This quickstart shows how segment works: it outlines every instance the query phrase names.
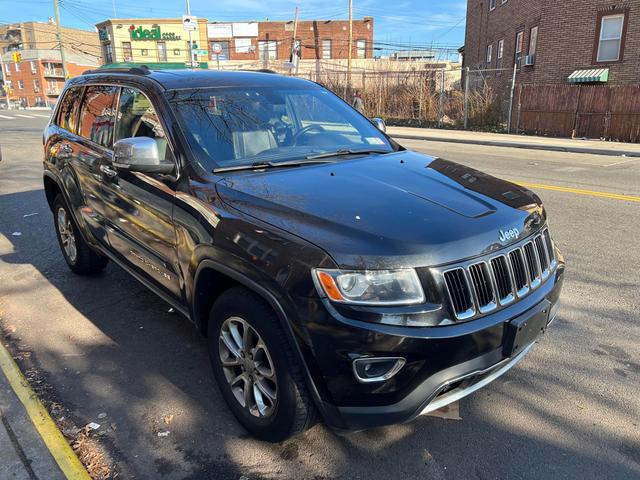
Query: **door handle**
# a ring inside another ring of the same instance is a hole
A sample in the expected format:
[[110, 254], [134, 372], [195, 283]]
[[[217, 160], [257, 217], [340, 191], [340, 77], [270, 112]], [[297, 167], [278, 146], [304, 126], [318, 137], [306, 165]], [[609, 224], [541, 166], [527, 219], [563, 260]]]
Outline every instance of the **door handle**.
[[99, 170], [104, 174], [109, 177], [113, 178], [113, 177], [117, 176], [118, 172], [113, 168], [107, 165], [100, 165]]

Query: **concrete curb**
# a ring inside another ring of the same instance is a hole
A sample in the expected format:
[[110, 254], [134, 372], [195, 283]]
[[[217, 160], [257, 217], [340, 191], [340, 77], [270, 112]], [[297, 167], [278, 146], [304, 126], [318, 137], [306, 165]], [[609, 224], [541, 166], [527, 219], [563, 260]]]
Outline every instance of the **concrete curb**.
[[388, 132], [392, 138], [452, 143], [478, 145], [486, 146], [501, 147], [525, 149], [551, 151], [566, 153], [573, 153], [625, 157], [640, 158], [640, 152], [604, 149], [599, 149], [579, 147], [563, 147], [555, 145], [545, 145], [526, 143], [503, 142], [499, 141], [450, 138], [446, 137], [425, 136], [402, 134], [395, 134]]
[[0, 341], [0, 375], [4, 375], [10, 387], [24, 407], [26, 414], [35, 428], [63, 475], [69, 480], [90, 480], [90, 476], [61, 432], [26, 380], [7, 348]]

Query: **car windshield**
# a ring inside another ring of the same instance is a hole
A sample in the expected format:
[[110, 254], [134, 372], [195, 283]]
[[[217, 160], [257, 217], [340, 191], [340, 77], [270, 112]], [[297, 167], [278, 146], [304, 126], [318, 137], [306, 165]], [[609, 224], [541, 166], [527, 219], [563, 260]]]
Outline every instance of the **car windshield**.
[[206, 166], [213, 169], [248, 166], [267, 163], [276, 164], [335, 152], [360, 153], [365, 152], [384, 153], [393, 151], [392, 145], [376, 127], [331, 92], [316, 86], [300, 88], [247, 87], [239, 88], [221, 87], [177, 90], [168, 92], [168, 99], [178, 117], [192, 149]]

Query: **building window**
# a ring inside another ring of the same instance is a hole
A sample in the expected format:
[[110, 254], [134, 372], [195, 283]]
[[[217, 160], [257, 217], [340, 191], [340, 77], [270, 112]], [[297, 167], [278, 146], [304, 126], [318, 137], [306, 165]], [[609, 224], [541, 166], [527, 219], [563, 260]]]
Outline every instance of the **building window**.
[[499, 60], [503, 58], [504, 50], [504, 40], [500, 40], [498, 43], [497, 54], [497, 59]]
[[332, 58], [332, 54], [331, 49], [332, 51], [332, 41], [330, 40], [323, 40], [322, 43], [322, 59], [330, 59]]
[[536, 54], [537, 49], [538, 33], [538, 26], [534, 26], [536, 27], [531, 28], [530, 34], [529, 47], [528, 55], [532, 56]]
[[275, 60], [277, 57], [277, 41], [258, 41], [258, 52], [259, 60]]
[[495, 10], [497, 2], [496, 0], [490, 0], [489, 3], [489, 7], [490, 11], [491, 11]]
[[24, 90], [24, 80], [18, 80], [18, 89], [20, 90]]
[[123, 53], [123, 57], [125, 62], [129, 62], [133, 61], [132, 48], [131, 42], [122, 42]]
[[35, 61], [30, 61], [31, 72], [34, 73], [36, 73], [37, 70], [36, 63]]
[[112, 46], [111, 44], [107, 44], [103, 46], [103, 53], [105, 64], [109, 64], [113, 63], [113, 55]]
[[166, 62], [167, 60], [167, 56], [166, 43], [164, 42], [157, 42], [157, 46], [158, 60], [162, 62]]
[[524, 32], [518, 32], [516, 36], [516, 42], [515, 49], [516, 57], [520, 56], [520, 55], [523, 51], [523, 44]]
[[8, 62], [6, 65], [5, 63], [6, 76], [10, 76], [11, 74], [10, 64]]
[[33, 80], [34, 84], [34, 91], [35, 93], [39, 93], [40, 91], [40, 81], [39, 79], [35, 79]]
[[20, 62], [16, 62], [15, 64], [15, 68], [16, 72], [20, 72], [21, 71], [20, 66]]
[[625, 14], [616, 14], [612, 15], [602, 16], [600, 23], [600, 29], [598, 41], [596, 62], [615, 62], [620, 60], [622, 56], [622, 49], [625, 25]]
[[366, 40], [362, 39], [356, 41], [357, 57], [357, 58], [362, 59], [366, 58]]
[[486, 61], [487, 64], [491, 64], [492, 63], [493, 55], [493, 45], [491, 44], [487, 46]]

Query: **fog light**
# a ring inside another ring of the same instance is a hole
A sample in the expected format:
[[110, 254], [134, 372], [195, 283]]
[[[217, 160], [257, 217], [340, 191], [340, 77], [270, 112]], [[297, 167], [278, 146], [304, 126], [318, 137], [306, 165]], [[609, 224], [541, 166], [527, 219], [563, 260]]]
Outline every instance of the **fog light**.
[[362, 357], [354, 360], [352, 365], [355, 377], [359, 382], [364, 383], [378, 382], [385, 381], [389, 379], [399, 372], [406, 362], [405, 358], [399, 357]]

